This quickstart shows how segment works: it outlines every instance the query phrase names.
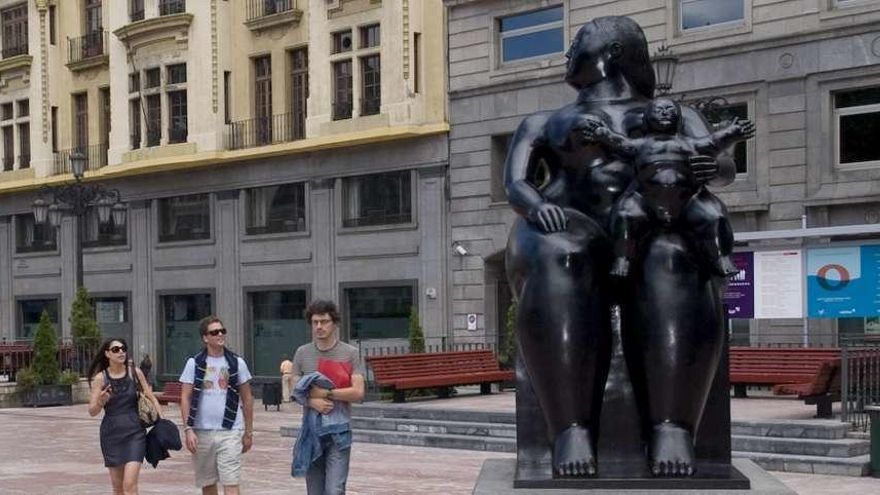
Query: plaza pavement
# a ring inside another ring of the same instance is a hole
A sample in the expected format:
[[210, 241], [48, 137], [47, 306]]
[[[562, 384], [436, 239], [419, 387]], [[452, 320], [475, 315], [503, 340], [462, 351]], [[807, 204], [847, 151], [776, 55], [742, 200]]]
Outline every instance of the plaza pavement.
[[[110, 494], [109, 478], [103, 465], [98, 440], [99, 417], [89, 418], [84, 404], [69, 407], [0, 409], [0, 495], [84, 494]], [[353, 448], [348, 494], [466, 494], [471, 492], [483, 461], [488, 458], [513, 457], [506, 454], [401, 446], [356, 443]], [[300, 415], [297, 406], [284, 403], [281, 412], [265, 411], [259, 404], [256, 409], [254, 450], [245, 456], [242, 489], [243, 494], [305, 494], [304, 480], [290, 478], [291, 439], [279, 436], [279, 426], [299, 423]], [[140, 494], [195, 494], [200, 492], [192, 486], [192, 473], [188, 453], [181, 451], [159, 464], [158, 470], [146, 464], [141, 473]], [[880, 493], [880, 479], [782, 473], [772, 473], [800, 494], [859, 494]], [[756, 397], [747, 399], [732, 399], [732, 414], [735, 419], [805, 419], [813, 416], [815, 408], [794, 400]], [[459, 396], [444, 400], [432, 399], [411, 403], [412, 407], [492, 410], [504, 411], [513, 410], [514, 394], [510, 392], [481, 396], [466, 388]], [[179, 409], [168, 405], [165, 415], [180, 424]]]

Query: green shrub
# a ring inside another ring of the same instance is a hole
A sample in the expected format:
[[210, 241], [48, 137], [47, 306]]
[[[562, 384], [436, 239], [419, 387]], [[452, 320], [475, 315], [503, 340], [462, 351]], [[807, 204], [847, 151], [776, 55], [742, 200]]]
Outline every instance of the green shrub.
[[61, 373], [58, 383], [62, 385], [75, 385], [80, 381], [80, 377], [78, 373], [74, 371], [70, 370], [66, 370]]
[[16, 381], [17, 390], [23, 392], [29, 391], [35, 388], [38, 383], [39, 378], [36, 372], [33, 368], [29, 366], [18, 370], [15, 377]]
[[409, 342], [409, 353], [425, 353], [425, 341], [423, 332], [419, 320], [417, 307], [413, 306], [411, 309], [409, 317], [409, 332], [408, 336]]
[[48, 313], [44, 310], [41, 316], [39, 324], [34, 337], [34, 348], [33, 369], [37, 376], [37, 384], [52, 385], [57, 383], [60, 373], [57, 352], [58, 354], [58, 347], [56, 335]]
[[97, 350], [101, 342], [101, 330], [95, 319], [88, 292], [84, 287], [78, 287], [75, 298], [71, 306], [71, 314], [69, 320], [71, 324], [71, 331], [74, 344], [78, 352], [86, 351], [93, 351]]

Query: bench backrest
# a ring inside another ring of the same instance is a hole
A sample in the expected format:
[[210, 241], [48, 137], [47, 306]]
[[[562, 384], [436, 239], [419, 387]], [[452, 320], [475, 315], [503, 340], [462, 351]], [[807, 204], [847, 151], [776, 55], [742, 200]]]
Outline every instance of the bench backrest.
[[805, 383], [813, 380], [823, 363], [840, 358], [840, 348], [772, 348], [730, 347], [729, 371], [732, 382], [741, 382], [776, 384], [787, 383]]
[[182, 389], [182, 384], [179, 382], [173, 381], [171, 382], [167, 382], [163, 384], [162, 394], [172, 396], [180, 396]]
[[438, 353], [417, 353], [367, 357], [366, 360], [372, 369], [376, 380], [380, 381], [414, 377], [448, 374], [464, 374], [500, 370], [499, 365], [492, 350], [478, 350], [474, 351], [444, 352]]

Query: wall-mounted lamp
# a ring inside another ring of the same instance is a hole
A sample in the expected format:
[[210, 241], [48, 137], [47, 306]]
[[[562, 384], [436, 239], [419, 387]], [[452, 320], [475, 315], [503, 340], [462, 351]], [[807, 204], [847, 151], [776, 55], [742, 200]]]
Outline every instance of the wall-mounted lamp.
[[469, 254], [469, 252], [462, 244], [457, 241], [453, 242], [452, 247], [455, 253], [460, 256], [465, 256]]

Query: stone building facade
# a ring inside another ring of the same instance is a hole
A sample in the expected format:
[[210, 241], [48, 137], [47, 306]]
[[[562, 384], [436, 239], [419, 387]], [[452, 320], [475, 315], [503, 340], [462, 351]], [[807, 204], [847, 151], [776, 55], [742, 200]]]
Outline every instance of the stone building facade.
[[[104, 334], [127, 337], [135, 360], [149, 352], [162, 379], [174, 379], [187, 356], [200, 348], [196, 322], [208, 313], [217, 314], [231, 331], [228, 344], [247, 358], [258, 377], [275, 376], [281, 356], [311, 338], [301, 310], [314, 297], [337, 299], [343, 312], [342, 338], [365, 347], [405, 342], [410, 308], [417, 309], [429, 343], [442, 343], [447, 335], [447, 136], [444, 8], [440, 2], [377, 0], [0, 0], [3, 57], [0, 61], [0, 155], [13, 158], [0, 174], [0, 336], [5, 341], [28, 341], [41, 311], [48, 310], [62, 339], [70, 339], [69, 308], [74, 295], [77, 260], [76, 229], [82, 228], [84, 284], [91, 294]], [[101, 224], [94, 211], [81, 219], [65, 214], [58, 229], [35, 223], [31, 205], [43, 187], [72, 183], [70, 156], [84, 153], [88, 168], [82, 182], [117, 189], [128, 209], [125, 224]]]
[[[876, 224], [880, 217], [880, 150], [870, 141], [880, 128], [880, 3], [860, 0], [787, 0], [771, 2], [752, 0], [648, 0], [640, 1], [542, 0], [446, 0], [449, 28], [450, 182], [450, 236], [468, 252], [450, 262], [453, 332], [456, 338], [496, 341], [510, 297], [505, 279], [503, 258], [508, 231], [515, 217], [503, 197], [503, 163], [509, 138], [524, 116], [538, 110], [555, 109], [573, 100], [574, 92], [563, 83], [566, 49], [578, 27], [596, 16], [627, 15], [644, 28], [652, 53], [665, 44], [679, 56], [671, 95], [686, 102], [717, 95], [726, 99], [728, 114], [747, 116], [757, 122], [757, 136], [736, 150], [738, 175], [734, 183], [715, 192], [727, 203], [735, 231], [749, 232], [811, 227]], [[800, 342], [805, 324], [814, 344], [835, 343], [837, 331], [860, 333], [875, 320], [735, 320], [734, 331], [749, 341]], [[745, 249], [837, 243], [873, 237], [863, 236], [757, 241], [739, 247]], [[465, 315], [478, 314], [477, 330], [467, 330]]]

